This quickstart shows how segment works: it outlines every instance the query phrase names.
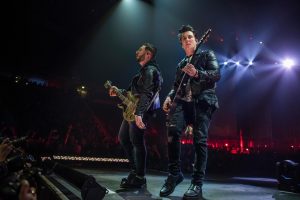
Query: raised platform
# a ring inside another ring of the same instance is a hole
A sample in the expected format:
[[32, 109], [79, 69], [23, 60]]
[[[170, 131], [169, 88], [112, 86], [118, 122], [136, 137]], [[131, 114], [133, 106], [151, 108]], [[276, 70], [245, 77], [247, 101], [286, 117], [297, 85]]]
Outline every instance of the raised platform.
[[[210, 176], [208, 175], [203, 187], [203, 195], [205, 200], [264, 200], [300, 200], [300, 194], [297, 194], [277, 190], [277, 183], [276, 179], [248, 177], [232, 177]], [[105, 195], [104, 200], [148, 200], [161, 199], [168, 200], [166, 199], [177, 200], [182, 199], [183, 194], [188, 188], [190, 183], [190, 179], [189, 175], [185, 175], [184, 181], [176, 187], [175, 191], [170, 196], [165, 198], [159, 197], [159, 191], [164, 182], [167, 174], [166, 173], [153, 171], [147, 173], [147, 189], [131, 190], [124, 190], [119, 188], [120, 181], [122, 178], [127, 176], [127, 172], [123, 170], [91, 169], [75, 169], [81, 172], [95, 177], [97, 182], [102, 186], [106, 187], [109, 191], [109, 193]], [[65, 187], [65, 189], [69, 190], [68, 195], [66, 195], [67, 199], [81, 199], [79, 188], [74, 187], [66, 181], [57, 175], [53, 174], [50, 178], [55, 180], [59, 184]]]

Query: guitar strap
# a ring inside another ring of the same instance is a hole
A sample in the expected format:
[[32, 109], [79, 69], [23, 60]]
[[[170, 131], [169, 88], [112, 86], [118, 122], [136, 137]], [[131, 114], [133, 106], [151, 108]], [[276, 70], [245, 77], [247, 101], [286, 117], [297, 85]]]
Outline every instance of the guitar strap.
[[146, 111], [148, 111], [156, 98], [157, 98], [158, 95], [160, 90], [159, 89], [151, 100], [150, 103], [147, 108]]
[[[149, 110], [151, 106], [154, 102], [158, 96], [161, 89], [161, 85], [163, 82], [163, 80], [160, 73], [160, 71], [158, 68], [159, 74], [159, 81], [158, 79], [159, 83], [157, 87], [156, 86], [157, 91], [151, 100], [146, 110], [147, 112]], [[160, 106], [159, 104], [159, 106], [158, 109]]]

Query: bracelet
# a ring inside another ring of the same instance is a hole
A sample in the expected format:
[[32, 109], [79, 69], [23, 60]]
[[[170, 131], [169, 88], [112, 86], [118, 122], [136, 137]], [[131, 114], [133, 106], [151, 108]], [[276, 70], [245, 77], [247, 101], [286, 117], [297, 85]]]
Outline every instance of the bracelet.
[[198, 75], [198, 70], [196, 70], [195, 74], [192, 76], [195, 77]]

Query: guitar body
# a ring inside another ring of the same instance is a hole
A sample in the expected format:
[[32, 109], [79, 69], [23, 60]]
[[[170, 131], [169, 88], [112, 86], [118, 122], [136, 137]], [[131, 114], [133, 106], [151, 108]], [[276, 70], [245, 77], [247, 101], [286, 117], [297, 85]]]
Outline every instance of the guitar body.
[[119, 108], [123, 109], [123, 117], [125, 120], [131, 122], [129, 121], [133, 121], [135, 120], [135, 116], [134, 115], [137, 105], [139, 99], [137, 98], [129, 91], [128, 93], [127, 91], [127, 96], [128, 100], [129, 100], [127, 104], [124, 104], [124, 102], [122, 102], [122, 105], [118, 105]]
[[[135, 120], [135, 116], [134, 115], [139, 99], [135, 96], [129, 91], [128, 91], [126, 95], [124, 95], [118, 90], [119, 91], [114, 91], [116, 92], [118, 97], [122, 100], [122, 103], [117, 106], [123, 110], [123, 117], [126, 121], [130, 122]], [[112, 86], [110, 81], [106, 81], [104, 85], [106, 89], [107, 87], [109, 90]]]

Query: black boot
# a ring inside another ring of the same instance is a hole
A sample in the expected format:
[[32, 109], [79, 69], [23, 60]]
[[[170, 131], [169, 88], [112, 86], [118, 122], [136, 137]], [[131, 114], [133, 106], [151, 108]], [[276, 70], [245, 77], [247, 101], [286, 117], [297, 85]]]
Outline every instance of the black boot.
[[136, 173], [132, 171], [131, 171], [127, 177], [128, 178], [124, 178], [121, 180], [120, 187], [122, 188], [126, 188], [128, 186], [129, 182], [133, 181], [132, 180], [136, 175]]
[[191, 200], [202, 199], [202, 187], [198, 185], [196, 185], [192, 183], [189, 187], [187, 191], [185, 193], [183, 197], [184, 200]]
[[140, 177], [136, 175], [134, 177], [130, 177], [129, 178], [130, 174], [127, 179], [122, 179], [120, 186], [121, 188], [132, 189], [130, 188], [134, 189], [141, 188], [146, 188], [146, 178], [142, 177]]
[[184, 178], [182, 173], [181, 173], [176, 176], [169, 174], [166, 180], [165, 179], [165, 183], [160, 191], [160, 195], [161, 197], [165, 197], [171, 194], [174, 190], [177, 185], [182, 182]]

